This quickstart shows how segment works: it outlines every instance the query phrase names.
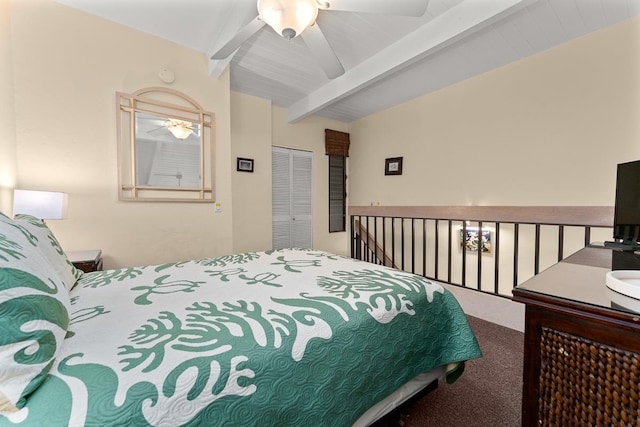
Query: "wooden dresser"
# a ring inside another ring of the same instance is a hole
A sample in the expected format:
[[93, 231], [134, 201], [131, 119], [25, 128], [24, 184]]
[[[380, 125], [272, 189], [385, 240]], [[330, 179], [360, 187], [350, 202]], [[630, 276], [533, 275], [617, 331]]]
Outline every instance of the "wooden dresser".
[[586, 247], [517, 287], [513, 291], [513, 300], [526, 304], [522, 416], [522, 426], [640, 426], [640, 301], [629, 299], [608, 289], [605, 284], [605, 277], [615, 263], [616, 269], [626, 269], [628, 265], [640, 262], [640, 257], [631, 253], [625, 253], [602, 247]]

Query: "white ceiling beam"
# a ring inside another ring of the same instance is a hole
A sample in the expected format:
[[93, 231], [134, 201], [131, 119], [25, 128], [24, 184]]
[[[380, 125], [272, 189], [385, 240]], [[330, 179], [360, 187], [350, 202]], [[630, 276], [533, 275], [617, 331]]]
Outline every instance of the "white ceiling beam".
[[210, 54], [206, 54], [209, 56], [208, 62], [209, 74], [211, 77], [217, 78], [216, 79], [220, 77], [227, 67], [235, 54], [235, 52], [227, 58], [220, 60], [210, 59]]
[[485, 27], [537, 0], [495, 0], [489, 1], [467, 0], [433, 19], [426, 24], [346, 72], [293, 104], [287, 109], [287, 116], [290, 123], [300, 120], [347, 97], [357, 91], [376, 82], [390, 74], [398, 71], [465, 37], [473, 32]]
[[209, 73], [211, 77], [218, 78], [223, 73], [234, 56], [237, 52], [237, 50], [226, 58], [221, 60], [216, 60], [210, 59], [212, 55], [220, 49], [226, 42], [232, 38], [248, 23], [258, 15], [257, 7], [255, 2], [243, 0], [234, 0], [230, 7], [225, 19], [225, 24], [213, 38], [214, 42], [208, 48], [206, 54], [208, 59]]

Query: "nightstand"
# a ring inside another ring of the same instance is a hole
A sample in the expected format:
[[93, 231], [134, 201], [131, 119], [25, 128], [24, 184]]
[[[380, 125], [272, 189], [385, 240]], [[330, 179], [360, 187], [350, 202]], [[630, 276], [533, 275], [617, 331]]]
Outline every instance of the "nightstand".
[[73, 264], [76, 268], [84, 272], [101, 271], [103, 267], [103, 261], [102, 259], [101, 250], [84, 250], [80, 251], [70, 251], [66, 253], [67, 257]]

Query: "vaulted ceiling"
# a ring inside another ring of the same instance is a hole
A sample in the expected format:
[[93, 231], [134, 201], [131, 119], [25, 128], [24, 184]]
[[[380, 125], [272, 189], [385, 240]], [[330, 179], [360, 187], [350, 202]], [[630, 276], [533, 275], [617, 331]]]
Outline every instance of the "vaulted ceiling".
[[[275, 105], [286, 108], [291, 122], [313, 114], [348, 122], [532, 55], [573, 39], [640, 15], [640, 0], [392, 0], [397, 3], [428, 3], [424, 16], [414, 17], [322, 10], [318, 14], [317, 23], [345, 69], [345, 74], [329, 80], [301, 37], [287, 41], [265, 25], [226, 59], [209, 61], [210, 75], [216, 79], [229, 65], [232, 90], [268, 99]], [[257, 15], [256, 0], [55, 0], [62, 3], [203, 52], [208, 58]]]

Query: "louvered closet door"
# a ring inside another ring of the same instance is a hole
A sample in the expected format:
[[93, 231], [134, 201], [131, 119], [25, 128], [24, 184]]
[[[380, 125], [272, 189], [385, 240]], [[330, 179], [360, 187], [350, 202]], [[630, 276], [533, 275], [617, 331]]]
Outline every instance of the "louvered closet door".
[[312, 152], [273, 147], [272, 152], [272, 244], [274, 249], [278, 249], [291, 247], [306, 248], [312, 248], [312, 206], [311, 202], [312, 188]]
[[272, 243], [273, 249], [278, 249], [290, 247], [291, 236], [291, 162], [289, 150], [284, 149], [277, 147], [272, 147]]
[[302, 248], [312, 248], [312, 205], [311, 201], [312, 185], [311, 173], [312, 165], [312, 152], [292, 150], [292, 226], [291, 247]]

